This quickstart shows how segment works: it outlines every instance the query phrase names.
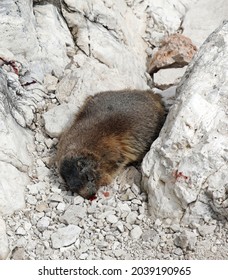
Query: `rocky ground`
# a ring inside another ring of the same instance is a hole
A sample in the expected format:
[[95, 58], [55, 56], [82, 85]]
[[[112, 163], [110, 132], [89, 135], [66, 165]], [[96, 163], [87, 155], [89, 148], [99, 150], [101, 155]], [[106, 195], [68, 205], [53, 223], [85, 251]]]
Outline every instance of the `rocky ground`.
[[[227, 134], [227, 76], [228, 22], [221, 23], [228, 17], [225, 0], [171, 0], [167, 1], [131, 0], [110, 1], [70, 0], [7, 0], [0, 4], [0, 31], [2, 37], [0, 47], [0, 259], [194, 259], [228, 259]], [[53, 162], [59, 135], [88, 95], [105, 90], [116, 90], [124, 88], [154, 89], [164, 96], [167, 108], [173, 105], [163, 130], [140, 166], [131, 166], [110, 185], [100, 189], [96, 200], [88, 201], [65, 190], [65, 185], [55, 168]], [[219, 29], [202, 46], [203, 42], [219, 25]]]
[[140, 189], [141, 175], [140, 170], [132, 166], [119, 176], [111, 186], [104, 187], [99, 191], [97, 199], [92, 201], [86, 200], [79, 196], [66, 191], [64, 183], [60, 178], [54, 167], [49, 168], [58, 140], [47, 137], [42, 131], [43, 121], [38, 118], [37, 126], [39, 129], [35, 135], [36, 150], [34, 154], [37, 163], [34, 169], [34, 178], [32, 183], [26, 187], [25, 192], [26, 207], [5, 218], [10, 252], [8, 258], [13, 259], [78, 259], [82, 260], [91, 259], [194, 259], [228, 259], [228, 223], [225, 219], [220, 221], [216, 215], [215, 219], [205, 216], [203, 221], [183, 226], [179, 223], [175, 223], [170, 219], [162, 220], [158, 219], [154, 221], [148, 213], [148, 207], [147, 194]]

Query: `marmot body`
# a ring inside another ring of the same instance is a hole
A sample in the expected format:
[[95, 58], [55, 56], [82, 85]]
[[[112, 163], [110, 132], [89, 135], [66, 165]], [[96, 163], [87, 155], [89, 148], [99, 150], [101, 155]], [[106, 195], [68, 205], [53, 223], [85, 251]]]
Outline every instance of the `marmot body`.
[[149, 149], [152, 143], [157, 137], [163, 125], [165, 118], [165, 109], [159, 95], [155, 94], [151, 91], [129, 90], [111, 91], [99, 93], [87, 99], [81, 109], [77, 114], [72, 126], [63, 133], [58, 144], [57, 159], [57, 164], [61, 175], [66, 182], [71, 191], [76, 192], [85, 198], [89, 198], [95, 195], [100, 186], [109, 184], [118, 173], [127, 165], [134, 162], [141, 161], [143, 157]]

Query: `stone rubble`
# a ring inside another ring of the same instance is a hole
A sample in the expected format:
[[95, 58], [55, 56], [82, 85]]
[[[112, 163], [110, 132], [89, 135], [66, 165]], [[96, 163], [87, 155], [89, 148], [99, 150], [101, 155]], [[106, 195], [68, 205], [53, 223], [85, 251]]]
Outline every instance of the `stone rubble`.
[[[0, 45], [0, 217], [0, 259], [28, 260], [57, 259], [103, 260], [110, 259], [228, 259], [227, 219], [227, 178], [226, 165], [220, 166], [220, 170], [203, 179], [207, 185], [205, 192], [199, 193], [193, 188], [188, 195], [182, 186], [186, 187], [185, 174], [173, 173], [178, 182], [175, 191], [178, 201], [172, 195], [173, 203], [179, 205], [170, 213], [182, 219], [173, 219], [157, 201], [170, 192], [160, 194], [166, 179], [160, 175], [172, 165], [170, 154], [166, 154], [167, 163], [162, 169], [147, 156], [142, 167], [129, 167], [109, 186], [105, 186], [99, 190], [97, 200], [88, 201], [79, 196], [66, 191], [64, 183], [53, 165], [53, 160], [60, 133], [71, 122], [75, 112], [79, 109], [86, 97], [99, 91], [132, 88], [146, 89], [153, 86], [156, 79], [147, 73], [147, 56], [151, 57], [161, 46], [161, 42], [170, 35], [180, 33], [192, 39], [193, 45], [189, 42], [190, 55], [177, 57], [181, 66], [188, 63], [193, 54], [194, 46], [200, 47], [199, 37], [206, 38], [227, 16], [226, 9], [216, 11], [216, 17], [208, 10], [203, 15], [202, 29], [190, 27], [194, 13], [203, 11], [205, 5], [220, 7], [226, 5], [225, 0], [197, 0], [193, 2], [189, 0], [157, 1], [111, 1], [101, 0], [91, 5], [91, 0], [72, 1], [68, 0], [51, 1], [35, 0], [9, 0], [0, 11], [0, 30], [2, 38]], [[175, 88], [179, 81], [173, 80], [166, 85], [163, 78], [161, 89], [168, 88], [161, 93], [168, 108], [175, 102], [175, 97], [181, 98], [180, 90]], [[155, 193], [150, 190], [148, 195], [140, 188], [142, 170], [144, 185], [148, 178], [152, 167], [157, 170], [155, 178], [161, 184]], [[190, 69], [194, 68], [191, 63], [184, 76], [193, 75]], [[225, 134], [225, 125], [220, 127], [218, 133]], [[221, 87], [220, 93], [225, 97], [225, 90]], [[164, 72], [164, 64], [157, 69]], [[164, 204], [169, 210], [169, 205], [166, 200]], [[157, 206], [156, 215], [151, 214]], [[187, 209], [183, 216], [182, 208]], [[214, 80], [206, 79], [209, 84]], [[187, 168], [184, 161], [181, 166]], [[171, 110], [170, 119], [174, 116]], [[200, 81], [194, 86], [199, 87]], [[197, 104], [198, 98], [192, 103]]]

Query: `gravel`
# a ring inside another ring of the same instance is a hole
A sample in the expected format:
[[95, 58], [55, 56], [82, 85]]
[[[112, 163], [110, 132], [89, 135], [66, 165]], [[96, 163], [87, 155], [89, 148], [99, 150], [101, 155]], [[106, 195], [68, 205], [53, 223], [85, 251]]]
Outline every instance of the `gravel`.
[[139, 184], [140, 172], [134, 167], [129, 167], [111, 185], [100, 189], [96, 200], [92, 201], [85, 200], [81, 197], [66, 191], [64, 183], [54, 168], [47, 164], [55, 153], [56, 138], [53, 145], [53, 139], [42, 136], [41, 132], [36, 135], [37, 148], [46, 143], [46, 149], [37, 149], [36, 162], [33, 173], [37, 175], [25, 190], [26, 208], [5, 218], [7, 235], [11, 252], [8, 258], [15, 259], [78, 259], [82, 260], [97, 259], [228, 259], [228, 239], [227, 235], [228, 223], [224, 221], [206, 219], [200, 222], [193, 222], [189, 225], [183, 225], [177, 222], [173, 223], [170, 219], [153, 221], [148, 214], [148, 207], [145, 193], [140, 190]]

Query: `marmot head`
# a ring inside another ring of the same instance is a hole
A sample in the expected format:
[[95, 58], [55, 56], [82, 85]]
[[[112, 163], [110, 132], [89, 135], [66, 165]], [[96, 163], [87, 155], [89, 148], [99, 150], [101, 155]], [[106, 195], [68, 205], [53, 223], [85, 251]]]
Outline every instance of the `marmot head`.
[[60, 166], [60, 173], [62, 177], [65, 181], [70, 191], [77, 193], [83, 197], [89, 199], [95, 195], [97, 191], [97, 182], [99, 178], [97, 170], [97, 166], [95, 160], [89, 157], [85, 156], [79, 156], [75, 157], [66, 157], [61, 161]]

